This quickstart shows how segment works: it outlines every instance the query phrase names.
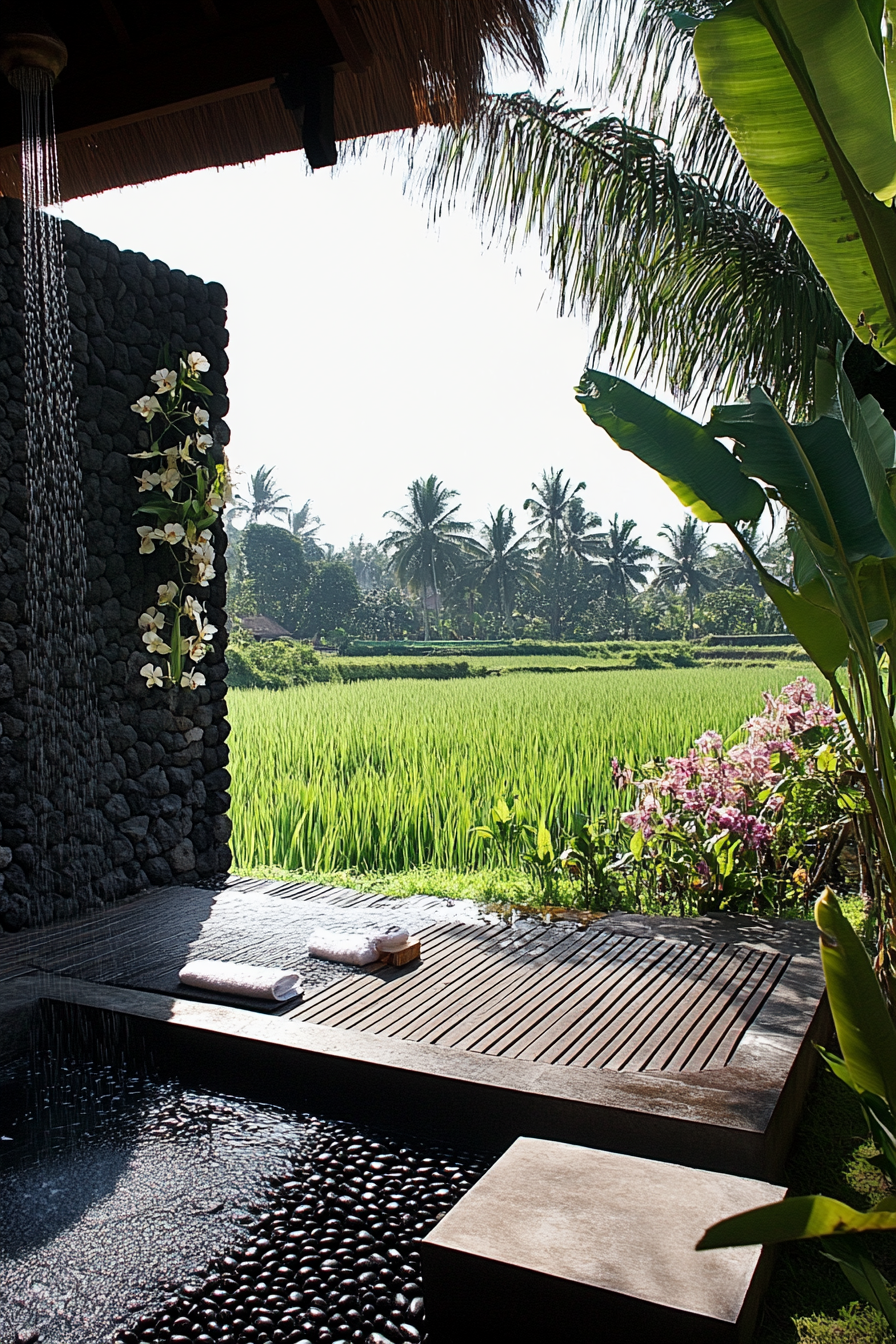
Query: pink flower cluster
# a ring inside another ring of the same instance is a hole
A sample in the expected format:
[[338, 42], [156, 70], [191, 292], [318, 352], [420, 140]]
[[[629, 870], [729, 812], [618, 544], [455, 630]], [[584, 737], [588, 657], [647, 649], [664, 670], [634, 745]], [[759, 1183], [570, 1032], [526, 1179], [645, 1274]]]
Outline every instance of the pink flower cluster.
[[[663, 773], [637, 781], [638, 799], [635, 807], [620, 818], [625, 824], [641, 832], [647, 841], [660, 829], [707, 837], [725, 832], [739, 838], [746, 849], [765, 850], [774, 836], [775, 819], [785, 799], [774, 791], [782, 776], [774, 758], [784, 755], [795, 757], [799, 749], [793, 739], [814, 726], [830, 727], [838, 723], [835, 711], [817, 699], [814, 685], [802, 676], [774, 696], [764, 692], [765, 712], [749, 719], [743, 726], [748, 739], [726, 750], [722, 737], [716, 731], [703, 732], [684, 758], [667, 757]], [[613, 761], [613, 779], [618, 789], [632, 782], [632, 773]], [[761, 806], [765, 820], [756, 815]]]

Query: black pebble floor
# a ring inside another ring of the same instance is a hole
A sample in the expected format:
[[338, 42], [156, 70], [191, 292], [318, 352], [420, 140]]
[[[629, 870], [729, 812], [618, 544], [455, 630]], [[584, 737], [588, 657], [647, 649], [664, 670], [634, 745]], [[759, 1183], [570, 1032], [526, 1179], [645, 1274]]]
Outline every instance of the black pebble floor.
[[307, 1116], [306, 1149], [290, 1175], [270, 1181], [266, 1206], [250, 1205], [254, 1212], [246, 1216], [246, 1240], [210, 1262], [201, 1275], [174, 1288], [160, 1310], [126, 1323], [114, 1337], [122, 1344], [170, 1340], [170, 1344], [282, 1344], [355, 1344], [387, 1344], [427, 1340], [418, 1242], [484, 1172], [491, 1159], [434, 1147]]

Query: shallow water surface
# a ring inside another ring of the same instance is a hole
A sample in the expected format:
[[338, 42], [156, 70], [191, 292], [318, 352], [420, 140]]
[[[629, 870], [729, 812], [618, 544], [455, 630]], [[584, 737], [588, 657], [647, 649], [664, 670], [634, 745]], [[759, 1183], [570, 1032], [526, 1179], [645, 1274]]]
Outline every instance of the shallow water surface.
[[95, 1344], [99, 1341], [237, 1342], [420, 1341], [426, 1339], [417, 1243], [490, 1163], [483, 1155], [457, 1153], [418, 1137], [391, 1134], [193, 1087], [175, 1078], [159, 1076], [150, 1065], [100, 1064], [46, 1050], [38, 1068], [12, 1070], [0, 1082], [0, 1340], [38, 1329], [41, 1344]]

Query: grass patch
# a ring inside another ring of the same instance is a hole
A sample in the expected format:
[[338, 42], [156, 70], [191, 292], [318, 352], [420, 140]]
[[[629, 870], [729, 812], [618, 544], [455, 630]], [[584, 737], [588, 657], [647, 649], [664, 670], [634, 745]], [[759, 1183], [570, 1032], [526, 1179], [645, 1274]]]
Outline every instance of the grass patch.
[[[781, 1245], [754, 1344], [882, 1344], [893, 1339], [879, 1313], [855, 1301], [855, 1294], [838, 1267], [823, 1257], [817, 1243], [799, 1242]], [[882, 1174], [870, 1163], [874, 1153], [856, 1097], [824, 1068], [820, 1066], [787, 1166], [785, 1182], [793, 1195], [823, 1193], [858, 1207], [868, 1207], [888, 1192]], [[896, 1282], [896, 1235], [866, 1234], [862, 1238], [862, 1251], [872, 1259], [889, 1283]]]

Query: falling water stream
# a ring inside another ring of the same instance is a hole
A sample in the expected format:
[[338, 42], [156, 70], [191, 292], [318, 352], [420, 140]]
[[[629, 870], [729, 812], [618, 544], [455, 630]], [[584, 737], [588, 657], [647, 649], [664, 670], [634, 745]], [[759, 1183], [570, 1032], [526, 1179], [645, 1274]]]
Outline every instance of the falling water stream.
[[24, 221], [26, 430], [29, 503], [26, 573], [28, 619], [30, 624], [27, 773], [29, 801], [35, 815], [28, 828], [34, 853], [32, 917], [39, 923], [58, 912], [60, 900], [71, 910], [92, 905], [91, 881], [102, 869], [102, 819], [93, 802], [97, 770], [99, 713], [91, 662], [94, 651], [87, 610], [87, 563], [65, 271], [51, 76], [40, 68], [22, 67], [10, 76], [21, 94]]

